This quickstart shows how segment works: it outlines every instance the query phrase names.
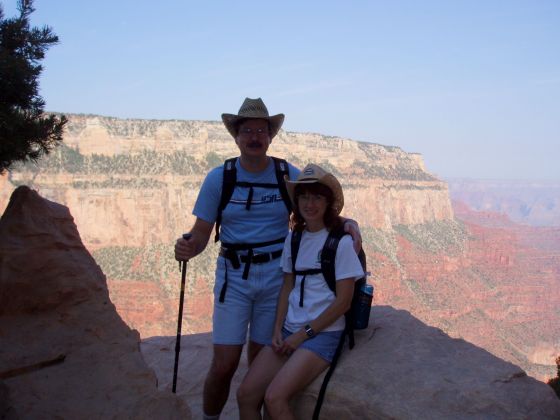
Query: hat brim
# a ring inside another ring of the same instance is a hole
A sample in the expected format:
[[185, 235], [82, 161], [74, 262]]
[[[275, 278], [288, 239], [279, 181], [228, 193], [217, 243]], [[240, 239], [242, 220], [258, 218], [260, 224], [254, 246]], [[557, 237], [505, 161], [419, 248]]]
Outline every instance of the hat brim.
[[296, 208], [297, 204], [295, 201], [295, 189], [298, 184], [307, 184], [320, 183], [328, 187], [333, 193], [334, 200], [333, 205], [337, 215], [341, 214], [344, 204], [344, 197], [342, 188], [339, 182], [335, 176], [329, 173], [319, 179], [304, 180], [294, 181], [290, 181], [287, 175], [283, 176], [286, 182], [286, 186], [293, 208]]
[[267, 117], [263, 116], [255, 117], [241, 116], [233, 114], [224, 113], [221, 117], [224, 124], [229, 133], [235, 138], [237, 137], [237, 124], [239, 120], [254, 119], [261, 119], [269, 121], [270, 131], [270, 137], [271, 139], [275, 137], [280, 129], [284, 121], [285, 115], [283, 114], [279, 114], [272, 116]]

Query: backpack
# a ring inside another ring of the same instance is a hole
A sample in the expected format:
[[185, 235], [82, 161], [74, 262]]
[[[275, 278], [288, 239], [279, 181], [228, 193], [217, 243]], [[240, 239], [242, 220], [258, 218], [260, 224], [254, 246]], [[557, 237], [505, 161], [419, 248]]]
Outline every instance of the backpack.
[[[303, 292], [305, 275], [322, 273], [331, 291], [336, 295], [335, 261], [338, 245], [342, 237], [347, 234], [342, 227], [330, 232], [321, 251], [321, 269], [312, 269], [301, 271], [295, 270], [295, 265], [303, 232], [292, 231], [291, 244], [292, 272], [296, 274], [304, 275], [301, 286], [302, 290], [300, 293], [300, 306], [303, 306]], [[354, 331], [357, 328], [354, 315], [359, 308], [360, 302], [359, 297], [361, 288], [366, 282], [367, 269], [366, 264], [366, 257], [362, 247], [358, 254], [365, 276], [354, 282], [354, 292], [351, 307], [345, 314], [346, 325], [339, 342], [330, 366], [325, 377], [318, 396], [317, 401], [313, 415], [313, 420], [318, 420], [320, 411], [328, 383], [333, 373], [343, 348], [346, 336], [348, 336], [349, 344], [351, 350], [355, 346]]]
[[284, 178], [285, 174], [289, 176], [289, 168], [286, 160], [277, 158], [271, 156], [275, 166], [275, 172], [277, 180], [277, 184], [265, 183], [237, 182], [237, 177], [236, 162], [238, 158], [236, 157], [228, 159], [224, 162], [222, 192], [216, 220], [215, 233], [215, 242], [219, 241], [219, 233], [223, 211], [228, 204], [232, 196], [235, 186], [248, 187], [249, 191], [246, 207], [249, 211], [253, 194], [253, 187], [269, 188], [274, 189], [279, 189], [280, 193], [289, 213], [291, 213], [292, 207], [291, 201], [288, 194]]

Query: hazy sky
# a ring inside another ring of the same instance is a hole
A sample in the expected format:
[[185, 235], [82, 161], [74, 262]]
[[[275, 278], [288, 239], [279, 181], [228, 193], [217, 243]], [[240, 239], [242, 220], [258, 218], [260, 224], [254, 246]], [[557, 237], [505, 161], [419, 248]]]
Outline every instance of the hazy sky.
[[[262, 97], [272, 113], [286, 113], [285, 130], [313, 132], [402, 147], [405, 151], [422, 153], [429, 171], [441, 177], [540, 179], [560, 180], [560, 0], [495, 1], [491, 0], [386, 1], [249, 1], [35, 0], [34, 25], [50, 25], [62, 42], [48, 51], [40, 89], [49, 110], [71, 113], [88, 113], [127, 118], [219, 120], [222, 112], [236, 113], [245, 97]], [[16, 14], [16, 0], [0, 0], [7, 17]]]

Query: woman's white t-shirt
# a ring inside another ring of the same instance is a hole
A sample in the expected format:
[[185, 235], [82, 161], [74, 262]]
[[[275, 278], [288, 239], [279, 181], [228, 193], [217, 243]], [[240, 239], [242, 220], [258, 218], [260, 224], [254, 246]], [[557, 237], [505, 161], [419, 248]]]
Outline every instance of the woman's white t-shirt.
[[[336, 298], [334, 294], [330, 289], [322, 273], [313, 275], [309, 274], [305, 277], [303, 307], [299, 306], [302, 275], [296, 275], [295, 286], [289, 296], [288, 310], [284, 325], [287, 330], [294, 332], [302, 328], [307, 324], [318, 317]], [[320, 255], [329, 233], [326, 228], [316, 232], [303, 231], [295, 267], [297, 271], [310, 269], [321, 268]], [[352, 238], [348, 235], [344, 235], [338, 245], [335, 261], [335, 277], [337, 281], [350, 278], [356, 280], [363, 277], [364, 273], [360, 262], [352, 244]], [[285, 240], [281, 263], [282, 270], [287, 273], [292, 273], [291, 248], [291, 231]], [[322, 331], [335, 331], [344, 330], [345, 320], [343, 315]]]

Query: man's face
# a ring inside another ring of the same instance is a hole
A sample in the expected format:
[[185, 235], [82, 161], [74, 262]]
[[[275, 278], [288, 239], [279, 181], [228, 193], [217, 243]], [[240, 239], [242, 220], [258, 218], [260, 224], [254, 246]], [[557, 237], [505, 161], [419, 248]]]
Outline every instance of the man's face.
[[250, 119], [243, 122], [239, 127], [237, 136], [235, 140], [239, 148], [242, 155], [253, 157], [265, 156], [271, 141], [269, 131], [269, 125], [267, 120], [261, 119]]

